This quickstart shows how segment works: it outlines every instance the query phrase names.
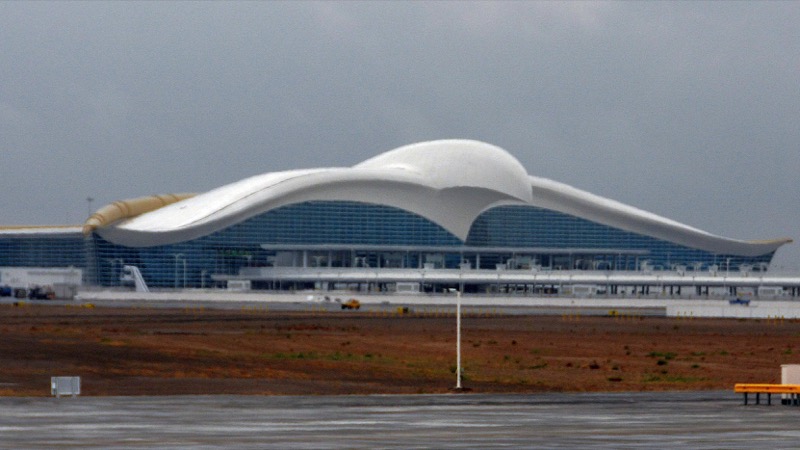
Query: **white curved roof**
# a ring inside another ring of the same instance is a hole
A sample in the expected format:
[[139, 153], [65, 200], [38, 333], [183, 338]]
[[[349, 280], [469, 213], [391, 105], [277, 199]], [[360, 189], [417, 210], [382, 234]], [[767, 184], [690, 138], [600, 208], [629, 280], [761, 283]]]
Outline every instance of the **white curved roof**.
[[534, 200], [533, 205], [558, 211], [617, 228], [661, 239], [714, 253], [738, 255], [751, 257], [765, 254], [774, 251], [782, 245], [791, 242], [791, 239], [779, 239], [759, 241], [745, 241], [725, 238], [610, 199], [604, 198], [553, 180], [530, 176]]
[[544, 207], [611, 226], [713, 252], [750, 256], [765, 254], [790, 241], [786, 239], [757, 242], [747, 242], [723, 238], [620, 203], [553, 181], [528, 175], [523, 166], [505, 150], [486, 143], [468, 140], [441, 140], [408, 145], [379, 155], [350, 168], [311, 169], [269, 173], [248, 178], [108, 226], [98, 228], [97, 232], [107, 240], [123, 245], [139, 247], [177, 243], [203, 236], [281, 206], [313, 200], [342, 200], [387, 205], [413, 212], [438, 224], [465, 241], [472, 223], [483, 212], [495, 206], [512, 204]]

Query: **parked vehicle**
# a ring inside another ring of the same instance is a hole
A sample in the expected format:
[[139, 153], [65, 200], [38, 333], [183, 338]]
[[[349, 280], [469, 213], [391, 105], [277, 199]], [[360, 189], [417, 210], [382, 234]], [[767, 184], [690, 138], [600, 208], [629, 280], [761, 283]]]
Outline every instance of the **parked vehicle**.
[[51, 287], [47, 286], [34, 286], [29, 290], [28, 295], [28, 299], [50, 300], [55, 298], [55, 293]]
[[357, 299], [353, 298], [352, 298], [347, 301], [341, 304], [341, 309], [345, 309], [356, 310], [360, 309], [361, 304], [360, 303]]
[[747, 299], [743, 299], [738, 297], [737, 298], [729, 300], [729, 304], [732, 305], [736, 305], [749, 306], [751, 300]]

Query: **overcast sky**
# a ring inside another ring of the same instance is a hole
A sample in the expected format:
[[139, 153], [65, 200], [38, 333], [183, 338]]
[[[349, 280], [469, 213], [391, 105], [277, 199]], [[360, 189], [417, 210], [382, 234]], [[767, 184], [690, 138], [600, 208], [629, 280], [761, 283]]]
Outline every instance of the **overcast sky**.
[[[201, 192], [262, 172], [311, 167], [348, 166], [404, 144], [440, 138], [471, 138], [498, 145], [517, 157], [531, 174], [561, 181], [723, 236], [746, 240], [785, 237], [800, 239], [800, 3], [796, 2], [546, 2], [331, 2], [165, 3], [0, 2], [0, 224], [78, 224], [86, 220], [89, 196], [94, 210], [112, 201], [158, 193]], [[800, 268], [800, 243], [779, 249], [774, 265]]]

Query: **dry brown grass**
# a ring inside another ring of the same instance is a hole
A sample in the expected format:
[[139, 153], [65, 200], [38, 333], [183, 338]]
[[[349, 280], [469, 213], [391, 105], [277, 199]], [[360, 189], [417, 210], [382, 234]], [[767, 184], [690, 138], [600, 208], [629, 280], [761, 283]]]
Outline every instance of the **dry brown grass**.
[[[0, 309], [0, 396], [48, 396], [50, 375], [81, 375], [83, 395], [240, 394], [311, 394], [446, 393], [455, 383], [455, 331], [452, 315], [398, 315], [361, 312], [301, 313], [254, 311], [137, 309], [2, 305]], [[731, 389], [735, 382], [779, 382], [781, 364], [800, 362], [798, 344], [800, 322], [790, 321], [553, 316], [483, 316], [468, 315], [463, 322], [464, 385], [476, 392], [613, 391]]]

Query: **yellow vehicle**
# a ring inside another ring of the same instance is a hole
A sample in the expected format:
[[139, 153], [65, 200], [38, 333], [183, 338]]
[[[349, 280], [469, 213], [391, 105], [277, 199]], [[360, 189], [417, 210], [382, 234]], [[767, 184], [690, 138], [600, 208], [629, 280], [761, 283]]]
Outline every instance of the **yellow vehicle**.
[[353, 309], [357, 310], [360, 309], [361, 303], [357, 300], [358, 299], [352, 298], [347, 301], [341, 304], [341, 309]]

